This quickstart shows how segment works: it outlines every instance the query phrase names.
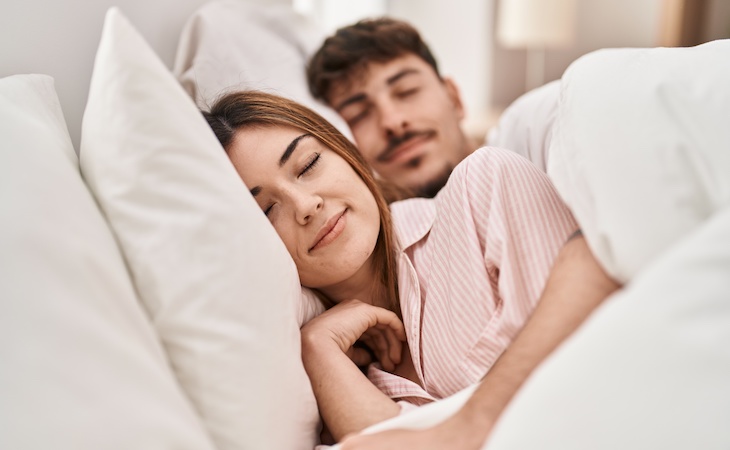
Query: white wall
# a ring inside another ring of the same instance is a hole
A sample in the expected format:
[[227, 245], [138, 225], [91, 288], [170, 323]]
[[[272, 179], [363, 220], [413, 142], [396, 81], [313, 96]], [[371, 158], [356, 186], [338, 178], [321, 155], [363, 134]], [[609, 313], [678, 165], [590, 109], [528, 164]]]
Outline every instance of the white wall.
[[117, 5], [140, 31], [170, 68], [172, 64], [180, 31], [185, 21], [197, 7], [207, 0], [2, 0], [0, 19], [0, 77], [23, 73], [41, 73], [53, 76], [74, 145], [78, 149], [82, 114], [85, 107], [94, 58], [101, 34], [105, 12], [110, 6]]
[[[3, 0], [0, 18], [0, 77], [18, 73], [45, 73], [54, 77], [74, 143], [78, 147], [81, 119], [86, 101], [94, 56], [99, 40], [105, 11], [112, 5], [118, 5], [142, 33], [168, 66], [172, 65], [179, 32], [184, 22], [204, 0]], [[504, 107], [524, 91], [525, 51], [502, 49], [494, 40], [497, 0], [256, 0], [265, 3], [292, 4], [296, 2], [324, 4], [348, 13], [347, 22], [383, 9], [389, 14], [410, 21], [420, 30], [434, 52], [444, 75], [453, 77], [461, 89], [467, 110], [467, 127], [477, 128], [493, 107]], [[559, 78], [569, 63], [583, 54], [602, 47], [639, 46], [654, 46], [657, 39], [662, 0], [579, 0], [577, 42], [569, 49], [548, 51], [546, 57], [546, 80]], [[715, 34], [727, 32], [729, 0], [711, 0], [713, 15], [710, 19]], [[325, 21], [334, 25], [338, 19], [329, 17]]]
[[[546, 51], [545, 82], [560, 78], [570, 63], [582, 55], [601, 48], [618, 47], [652, 47], [656, 45], [659, 34], [662, 0], [578, 0], [576, 38], [575, 43], [566, 49]], [[506, 106], [524, 92], [525, 80], [525, 63], [526, 55], [524, 50], [509, 50], [496, 45], [494, 55], [494, 82], [491, 88], [493, 104], [498, 107]]]

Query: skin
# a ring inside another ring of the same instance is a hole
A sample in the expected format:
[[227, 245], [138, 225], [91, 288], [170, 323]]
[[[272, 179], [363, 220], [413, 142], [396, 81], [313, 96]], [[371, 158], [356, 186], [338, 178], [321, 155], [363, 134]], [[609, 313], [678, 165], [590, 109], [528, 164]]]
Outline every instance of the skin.
[[407, 54], [384, 63], [372, 62], [356, 74], [333, 85], [328, 96], [328, 103], [335, 108], [348, 124], [359, 149], [367, 161], [380, 176], [399, 186], [413, 190], [417, 195], [433, 196], [443, 185], [454, 167], [477, 147], [463, 133], [460, 124], [464, 116], [464, 109], [457, 87], [451, 79], [439, 77], [430, 65], [414, 54]]
[[[294, 260], [303, 286], [319, 289], [331, 298], [370, 298], [370, 280], [375, 276], [372, 264], [372, 254], [378, 237], [380, 224], [378, 208], [372, 193], [345, 160], [311, 136], [293, 128], [283, 127], [251, 127], [237, 132], [229, 151], [229, 157], [244, 182], [250, 189], [257, 203], [266, 214]], [[291, 146], [293, 150], [288, 158], [281, 158]]]

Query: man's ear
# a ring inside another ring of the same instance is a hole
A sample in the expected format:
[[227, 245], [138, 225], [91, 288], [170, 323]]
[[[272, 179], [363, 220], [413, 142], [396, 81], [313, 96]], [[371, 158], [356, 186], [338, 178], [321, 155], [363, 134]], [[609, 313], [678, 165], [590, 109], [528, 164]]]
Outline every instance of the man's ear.
[[463, 120], [465, 116], [465, 109], [461, 97], [460, 92], [458, 87], [453, 79], [448, 77], [444, 77], [441, 82], [443, 82], [448, 96], [454, 106], [458, 116], [459, 120]]

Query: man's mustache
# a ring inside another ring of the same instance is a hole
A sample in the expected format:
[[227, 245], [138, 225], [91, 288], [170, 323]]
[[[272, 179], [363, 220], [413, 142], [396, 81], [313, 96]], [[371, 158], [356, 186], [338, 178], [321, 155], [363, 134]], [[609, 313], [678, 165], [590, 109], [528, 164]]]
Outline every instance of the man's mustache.
[[433, 135], [433, 131], [410, 131], [400, 136], [394, 136], [389, 140], [385, 149], [378, 155], [377, 160], [379, 162], [387, 162], [391, 158], [398, 148], [400, 146], [411, 139], [423, 136], [427, 137]]

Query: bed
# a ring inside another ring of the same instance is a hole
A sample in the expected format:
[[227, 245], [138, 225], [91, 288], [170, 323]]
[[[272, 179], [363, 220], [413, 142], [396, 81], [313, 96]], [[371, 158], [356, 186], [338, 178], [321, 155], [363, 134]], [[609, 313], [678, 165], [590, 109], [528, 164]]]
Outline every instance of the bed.
[[[119, 2], [120, 7], [88, 15], [88, 49], [76, 48], [78, 60], [63, 59], [64, 77], [79, 84], [53, 84], [54, 69], [27, 76], [28, 67], [53, 68], [53, 62], [4, 66], [0, 86], [0, 362], [0, 448], [115, 449], [312, 449], [318, 444], [319, 420], [316, 405], [299, 357], [299, 325], [321, 310], [317, 304], [302, 304], [294, 264], [232, 168], [198, 110], [225, 89], [256, 88], [289, 96], [315, 108], [348, 133], [336, 115], [310, 98], [297, 72], [323, 35], [284, 5], [227, 0], [211, 2], [188, 2], [147, 11], [140, 2]], [[581, 57], [563, 75], [548, 164], [549, 175], [581, 225], [591, 247], [605, 268], [627, 286], [611, 298], [535, 372], [500, 420], [485, 449], [729, 448], [730, 436], [730, 248], [730, 41], [719, 41], [687, 49], [606, 49]], [[455, 413], [473, 388], [373, 427], [368, 432], [395, 427], [427, 427]], [[56, 49], [27, 56], [28, 60], [50, 58]]]

